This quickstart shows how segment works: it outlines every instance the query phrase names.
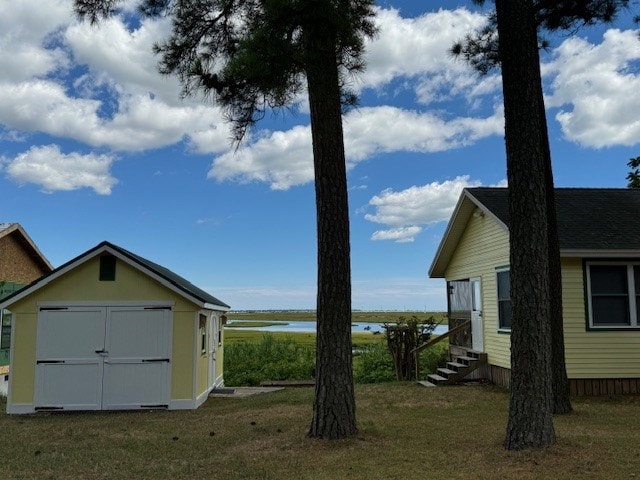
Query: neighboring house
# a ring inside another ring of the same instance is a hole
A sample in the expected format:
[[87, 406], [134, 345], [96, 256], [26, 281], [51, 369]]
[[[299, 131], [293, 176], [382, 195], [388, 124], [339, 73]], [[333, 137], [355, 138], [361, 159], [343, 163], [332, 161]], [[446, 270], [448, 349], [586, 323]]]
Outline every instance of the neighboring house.
[[[40, 251], [32, 240], [18, 223], [0, 223], [0, 300], [52, 270], [52, 266]], [[8, 386], [10, 341], [11, 337], [11, 315], [7, 312], [0, 311], [0, 395], [6, 395]]]
[[1, 301], [0, 306], [13, 312], [12, 344], [7, 412], [13, 414], [55, 410], [102, 410], [155, 408], [194, 409], [205, 401], [212, 388], [223, 384], [223, 326], [229, 306], [167, 269], [111, 243], [103, 242]]
[[[563, 314], [567, 372], [573, 395], [593, 395], [617, 393], [640, 393], [640, 189], [610, 189], [556, 188], [556, 200], [562, 271]], [[451, 341], [453, 345], [485, 353], [487, 361], [483, 374], [497, 384], [508, 386], [510, 375], [510, 345], [511, 305], [509, 287], [509, 235], [508, 190], [497, 188], [468, 188], [462, 193], [429, 271], [430, 277], [447, 279], [450, 328], [471, 319], [470, 327]]]

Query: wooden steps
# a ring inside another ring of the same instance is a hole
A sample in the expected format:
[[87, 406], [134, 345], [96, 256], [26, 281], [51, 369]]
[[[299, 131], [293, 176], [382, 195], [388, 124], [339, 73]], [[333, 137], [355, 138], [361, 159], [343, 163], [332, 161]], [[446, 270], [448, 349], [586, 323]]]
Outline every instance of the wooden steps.
[[420, 384], [427, 387], [442, 385], [449, 385], [456, 384], [463, 380], [469, 374], [483, 365], [487, 363], [487, 357], [486, 353], [474, 351], [470, 349], [466, 349], [464, 354], [453, 356], [452, 360], [447, 362], [446, 366], [438, 368], [436, 372], [428, 375], [426, 381], [419, 381]]

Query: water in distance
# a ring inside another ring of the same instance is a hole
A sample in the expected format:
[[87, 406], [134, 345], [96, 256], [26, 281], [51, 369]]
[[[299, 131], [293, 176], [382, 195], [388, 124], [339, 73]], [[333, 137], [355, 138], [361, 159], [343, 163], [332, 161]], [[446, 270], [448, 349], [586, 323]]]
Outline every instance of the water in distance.
[[[255, 324], [261, 320], [234, 320], [230, 319], [225, 328], [236, 328], [244, 330], [267, 332], [302, 333], [316, 333], [316, 321], [293, 321], [263, 320], [269, 326], [251, 326], [243, 327], [242, 323], [248, 323]], [[352, 333], [359, 332], [368, 332], [374, 334], [380, 334], [384, 333], [383, 324], [379, 323], [359, 322], [352, 324]], [[448, 329], [448, 325], [438, 325], [433, 334], [438, 335], [445, 333]]]

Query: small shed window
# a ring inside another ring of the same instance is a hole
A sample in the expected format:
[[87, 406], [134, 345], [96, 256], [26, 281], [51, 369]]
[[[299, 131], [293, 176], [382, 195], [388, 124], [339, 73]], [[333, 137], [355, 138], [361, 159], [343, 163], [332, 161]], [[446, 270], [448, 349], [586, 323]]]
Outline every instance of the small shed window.
[[116, 257], [109, 254], [100, 256], [100, 262], [99, 281], [115, 281], [116, 265]]
[[502, 269], [497, 271], [497, 286], [499, 329], [502, 330], [510, 330], [512, 322], [512, 313], [510, 293], [510, 271], [507, 269]]
[[4, 350], [8, 350], [10, 346], [11, 328], [11, 314], [8, 310], [4, 310], [1, 315], [1, 322], [0, 349]]
[[200, 314], [199, 317], [199, 332], [201, 349], [201, 353], [204, 355], [207, 351], [207, 340], [206, 327], [207, 319], [206, 315]]

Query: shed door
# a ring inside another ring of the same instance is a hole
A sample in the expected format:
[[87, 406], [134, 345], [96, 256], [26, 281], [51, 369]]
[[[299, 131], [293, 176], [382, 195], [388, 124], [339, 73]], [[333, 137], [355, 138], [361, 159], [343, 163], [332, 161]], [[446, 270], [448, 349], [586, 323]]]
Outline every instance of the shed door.
[[168, 407], [170, 395], [171, 314], [169, 308], [119, 307], [70, 307], [55, 309], [45, 309], [40, 312], [38, 322], [35, 409], [93, 410]]
[[104, 359], [103, 404], [104, 410], [161, 407], [168, 408], [170, 395], [169, 386], [171, 343], [171, 320], [169, 308], [108, 308], [107, 317]]
[[103, 360], [95, 351], [104, 348], [106, 308], [100, 307], [88, 308], [61, 308], [41, 310], [38, 318], [36, 352], [35, 393], [34, 403], [36, 409], [49, 408], [75, 410], [95, 410], [101, 408], [102, 394]]

